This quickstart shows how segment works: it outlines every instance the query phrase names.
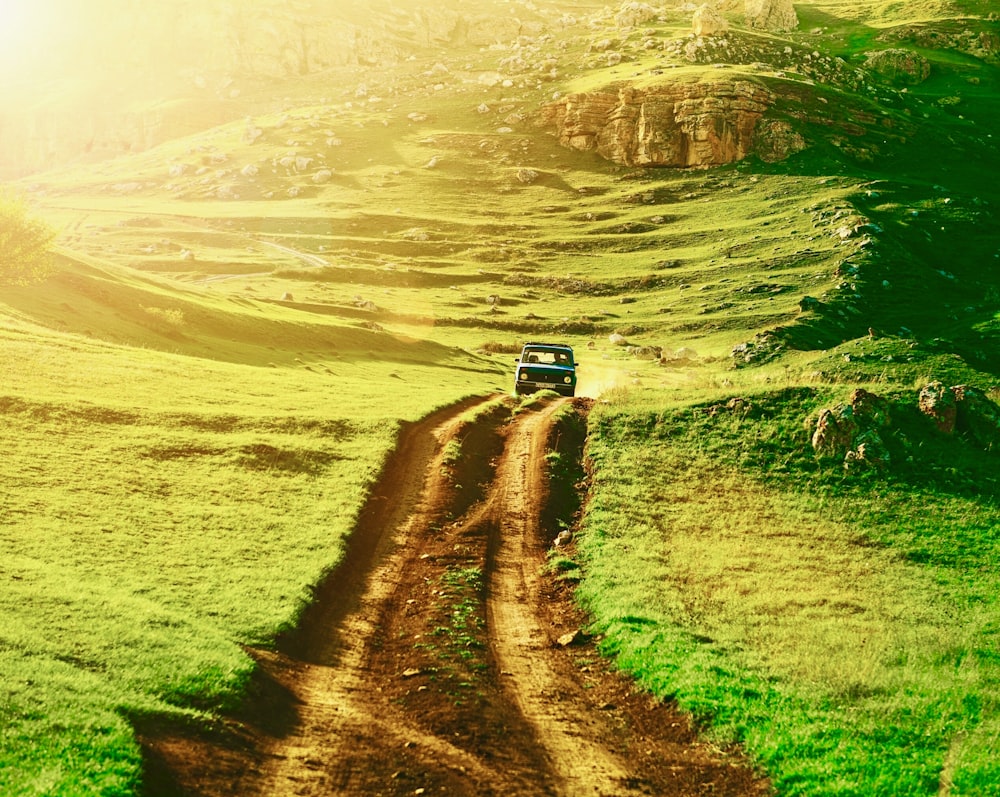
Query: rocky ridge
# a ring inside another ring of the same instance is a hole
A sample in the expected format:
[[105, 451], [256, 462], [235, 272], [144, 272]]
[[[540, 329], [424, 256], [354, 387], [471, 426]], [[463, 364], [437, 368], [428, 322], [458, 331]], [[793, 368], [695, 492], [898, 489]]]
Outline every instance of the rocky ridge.
[[593, 150], [609, 160], [629, 166], [705, 167], [741, 160], [751, 153], [757, 153], [765, 160], [778, 160], [805, 147], [805, 142], [791, 127], [776, 120], [761, 120], [774, 104], [775, 96], [766, 88], [745, 79], [702, 83], [668, 82], [645, 89], [624, 85], [616, 90], [570, 94], [546, 106], [539, 115], [539, 125], [554, 129], [562, 145], [579, 150]]

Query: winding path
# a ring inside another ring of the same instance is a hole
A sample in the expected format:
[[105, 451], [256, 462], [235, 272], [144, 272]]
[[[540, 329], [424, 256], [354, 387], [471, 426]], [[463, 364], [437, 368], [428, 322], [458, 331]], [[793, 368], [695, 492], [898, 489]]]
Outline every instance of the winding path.
[[[170, 776], [162, 791], [150, 788], [150, 797], [176, 793], [216, 797], [326, 797], [330, 795], [555, 795], [719, 795], [763, 797], [770, 789], [741, 760], [699, 742], [682, 714], [644, 694], [607, 666], [588, 641], [565, 648], [554, 641], [586, 622], [567, 588], [542, 571], [553, 532], [542, 520], [548, 497], [546, 458], [559, 411], [585, 412], [585, 402], [562, 399], [515, 413], [506, 405], [479, 398], [441, 411], [408, 429], [361, 515], [342, 564], [329, 577], [296, 632], [276, 651], [254, 651], [262, 674], [259, 700], [222, 735], [163, 734], [145, 740], [148, 758]], [[485, 410], [471, 422], [467, 411], [479, 404]]]

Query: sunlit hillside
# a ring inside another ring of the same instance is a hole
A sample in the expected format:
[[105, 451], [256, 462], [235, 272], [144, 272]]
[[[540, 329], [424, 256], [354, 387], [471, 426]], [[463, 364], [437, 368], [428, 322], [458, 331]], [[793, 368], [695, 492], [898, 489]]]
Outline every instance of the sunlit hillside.
[[[526, 340], [569, 342], [580, 356], [580, 393], [599, 401], [594, 439], [596, 515], [623, 505], [653, 508], [659, 495], [686, 506], [713, 477], [746, 494], [749, 529], [785, 516], [789, 536], [834, 505], [829, 534], [862, 556], [893, 556], [914, 519], [886, 520], [907, 503], [975, 530], [953, 544], [993, 552], [996, 482], [987, 482], [994, 453], [945, 450], [911, 418], [894, 454], [903, 471], [842, 485], [843, 466], [816, 459], [804, 427], [859, 385], [900, 402], [927, 382], [971, 386], [995, 399], [1000, 373], [1000, 21], [988, 0], [819, 0], [783, 5], [785, 24], [754, 22], [743, 2], [723, 0], [702, 20], [693, 4], [501, 1], [247, 2], [7, 0], [0, 12], [0, 177], [57, 231], [51, 274], [41, 283], [0, 288], [0, 405], [5, 453], [1, 467], [0, 792], [21, 795], [142, 794], [144, 762], [135, 729], [163, 719], [205, 727], [243, 701], [254, 665], [244, 646], [268, 647], [298, 622], [316, 587], [337, 563], [363, 500], [404, 425], [463, 398], [510, 391], [512, 359]], [[936, 728], [915, 778], [902, 762], [896, 786], [850, 769], [853, 746], [794, 747], [800, 728], [773, 730], [750, 695], [745, 717], [696, 678], [670, 682], [636, 651], [646, 632], [621, 620], [636, 609], [601, 591], [637, 562], [591, 543], [581, 589], [610, 637], [609, 649], [653, 691], [675, 697], [724, 740], [741, 744], [784, 794], [886, 794], [913, 782], [936, 794], [935, 752], [967, 739], [966, 785], [950, 794], [986, 794], [996, 782], [996, 627], [992, 603], [966, 639], [948, 638], [979, 665], [960, 734]], [[799, 682], [827, 676], [728, 636], [740, 602], [730, 595], [692, 607], [679, 643], [665, 631], [649, 645], [711, 671], [715, 655], [754, 658], [756, 684], [731, 687], [760, 697], [767, 682], [810, 716]], [[879, 668], [871, 692], [852, 682], [832, 699], [848, 718], [878, 716], [875, 694], [933, 693], [936, 673], [901, 685]], [[996, 560], [986, 552], [948, 585], [975, 583], [979, 601], [996, 581]], [[727, 400], [762, 397], [763, 415], [703, 428]], [[708, 568], [739, 546], [729, 537], [707, 554], [689, 535], [677, 543]], [[648, 491], [602, 482], [601, 461], [647, 480]], [[810, 578], [786, 586], [790, 627], [780, 644], [803, 638], [795, 596]], [[773, 478], [833, 495], [783, 504]], [[693, 476], [681, 486], [656, 483], [665, 458]], [[837, 791], [823, 792], [824, 767], [849, 771]], [[854, 528], [851, 506], [864, 506], [874, 540]], [[883, 512], [863, 488], [896, 490]], [[788, 563], [805, 548], [771, 541]], [[918, 617], [919, 610], [883, 608], [879, 617]], [[674, 622], [660, 606], [648, 624]], [[723, 500], [706, 514], [731, 515]]]

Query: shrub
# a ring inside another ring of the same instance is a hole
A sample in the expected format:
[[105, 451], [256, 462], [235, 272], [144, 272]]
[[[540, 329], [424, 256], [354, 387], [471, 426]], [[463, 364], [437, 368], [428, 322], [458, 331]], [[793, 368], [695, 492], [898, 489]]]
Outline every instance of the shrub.
[[45, 277], [51, 266], [49, 248], [55, 236], [55, 231], [44, 222], [31, 217], [27, 205], [23, 200], [8, 193], [0, 193], [0, 284], [21, 285], [37, 281]]

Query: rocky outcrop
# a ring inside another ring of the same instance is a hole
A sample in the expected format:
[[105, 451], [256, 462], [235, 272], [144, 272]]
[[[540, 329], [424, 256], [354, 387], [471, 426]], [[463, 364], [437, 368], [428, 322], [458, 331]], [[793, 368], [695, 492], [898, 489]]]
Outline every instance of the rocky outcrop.
[[791, 0], [745, 0], [745, 18], [747, 27], [771, 31], [790, 31], [798, 28], [798, 19]]
[[930, 50], [955, 50], [993, 64], [1000, 64], [1000, 33], [993, 26], [983, 27], [973, 19], [949, 22], [929, 22], [895, 26], [881, 33], [877, 39], [887, 42], [903, 42]]
[[918, 395], [918, 405], [921, 412], [932, 420], [937, 430], [947, 435], [958, 433], [964, 434], [974, 443], [988, 449], [1000, 449], [1000, 407], [979, 390], [966, 384], [946, 388], [941, 382], [935, 381], [923, 387]]
[[800, 151], [806, 149], [807, 143], [801, 135], [788, 121], [764, 118], [759, 121], [754, 131], [753, 152], [762, 160], [770, 163], [779, 162]]
[[959, 431], [967, 435], [974, 443], [991, 450], [1000, 450], [1000, 407], [979, 390], [968, 385], [960, 385], [952, 388], [958, 410], [957, 424]]
[[[738, 161], [755, 151], [759, 143], [757, 135], [758, 123], [775, 102], [772, 92], [746, 79], [727, 82], [695, 83], [671, 82], [648, 88], [621, 87], [616, 90], [570, 94], [545, 107], [540, 118], [541, 126], [554, 127], [561, 145], [584, 151], [594, 150], [609, 160], [629, 166], [705, 167]], [[772, 156], [802, 148], [805, 144], [798, 138], [783, 148], [775, 144], [774, 139], [784, 134], [769, 127], [765, 150]]]
[[[913, 460], [919, 450], [894, 420], [894, 414], [904, 418], [913, 414], [909, 400], [891, 402], [887, 399], [862, 389], [855, 389], [848, 402], [820, 410], [811, 439], [812, 448], [820, 458], [841, 460], [846, 470], [861, 469], [887, 470], [893, 463], [892, 450], [906, 460]], [[924, 386], [918, 393], [917, 406], [920, 412], [930, 420], [937, 431], [946, 436], [960, 435], [969, 443], [989, 451], [1000, 451], [1000, 407], [979, 389], [965, 385], [946, 387], [936, 380]]]
[[882, 437], [882, 432], [890, 423], [890, 408], [887, 400], [863, 389], [855, 389], [848, 403], [821, 410], [812, 439], [812, 447], [819, 456], [842, 459], [846, 468], [872, 468], [882, 471], [890, 466], [891, 460], [888, 449]]

